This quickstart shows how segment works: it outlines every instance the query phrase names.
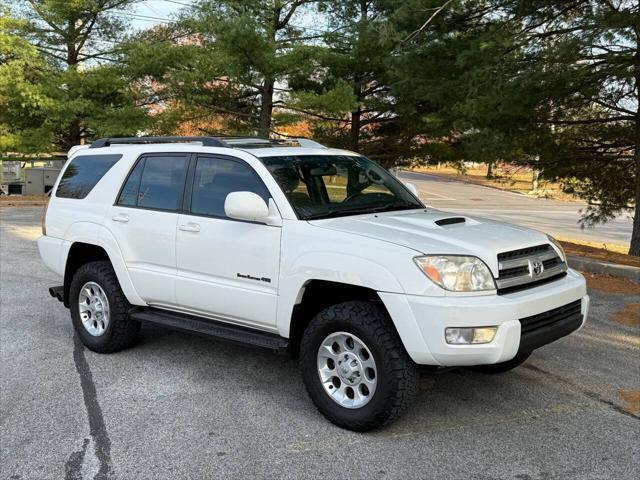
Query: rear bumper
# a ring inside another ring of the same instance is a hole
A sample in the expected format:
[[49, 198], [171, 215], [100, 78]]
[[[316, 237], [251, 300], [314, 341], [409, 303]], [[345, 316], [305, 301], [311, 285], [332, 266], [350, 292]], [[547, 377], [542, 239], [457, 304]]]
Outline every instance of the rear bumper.
[[[458, 366], [500, 363], [511, 359], [520, 351], [531, 350], [556, 340], [578, 329], [583, 325], [588, 313], [589, 299], [584, 278], [577, 272], [569, 270], [566, 277], [547, 284], [505, 295], [430, 297], [385, 293], [378, 293], [389, 312], [409, 354], [416, 363], [446, 366]], [[494, 340], [488, 344], [468, 345], [451, 345], [446, 343], [444, 336], [445, 329], [449, 327], [479, 327], [484, 326], [499, 326]], [[561, 315], [549, 324], [543, 314], [568, 305], [579, 301], [579, 313], [568, 320]], [[530, 317], [544, 327], [522, 336], [521, 321]]]
[[68, 251], [69, 243], [62, 239], [44, 235], [37, 238], [37, 243], [41, 259], [46, 266], [53, 272], [62, 277], [64, 276], [65, 263], [66, 259], [66, 249]]

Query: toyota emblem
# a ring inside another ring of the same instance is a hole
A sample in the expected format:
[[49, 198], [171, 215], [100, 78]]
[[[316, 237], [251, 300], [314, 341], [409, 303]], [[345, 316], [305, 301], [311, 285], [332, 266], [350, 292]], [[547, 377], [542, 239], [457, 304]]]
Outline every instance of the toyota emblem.
[[531, 271], [533, 276], [539, 276], [543, 273], [544, 269], [544, 266], [542, 261], [538, 260], [534, 260], [531, 264]]

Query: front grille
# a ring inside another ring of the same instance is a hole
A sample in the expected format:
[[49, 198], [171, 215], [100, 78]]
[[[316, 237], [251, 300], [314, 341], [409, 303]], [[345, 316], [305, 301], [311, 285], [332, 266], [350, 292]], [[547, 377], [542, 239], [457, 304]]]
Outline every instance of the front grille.
[[498, 261], [513, 260], [513, 259], [524, 258], [536, 255], [547, 252], [554, 249], [548, 244], [543, 244], [545, 245], [540, 245], [502, 253], [498, 254]]
[[516, 267], [500, 270], [500, 279], [516, 277], [529, 274], [529, 268], [527, 264], [523, 266]]
[[581, 312], [581, 300], [577, 300], [566, 305], [535, 315], [519, 319], [521, 326], [521, 338], [519, 352], [529, 351], [551, 342], [568, 334], [579, 328], [583, 320], [583, 316]]
[[545, 269], [554, 267], [555, 266], [561, 263], [563, 262], [560, 258], [560, 257], [556, 257], [548, 260], [544, 260], [543, 263]]
[[565, 275], [567, 267], [555, 250], [550, 244], [544, 244], [501, 253], [498, 254], [499, 274], [497, 280], [498, 293], [507, 293], [541, 284], [555, 279]]

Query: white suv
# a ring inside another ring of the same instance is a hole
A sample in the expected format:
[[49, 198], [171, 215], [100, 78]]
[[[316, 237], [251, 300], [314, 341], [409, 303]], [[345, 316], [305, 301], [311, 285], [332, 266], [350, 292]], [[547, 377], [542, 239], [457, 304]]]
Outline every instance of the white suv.
[[143, 321], [278, 350], [300, 357], [304, 383], [317, 408], [331, 421], [342, 427], [364, 432], [398, 416], [416, 389], [416, 364], [442, 367], [467, 366], [489, 373], [506, 371], [524, 362], [533, 350], [581, 328], [590, 305], [583, 276], [568, 268], [562, 248], [551, 237], [533, 230], [478, 218], [452, 215], [423, 206], [412, 185], [404, 185], [377, 164], [353, 152], [329, 149], [309, 140], [278, 142], [247, 138], [186, 137], [102, 139], [87, 147], [73, 147], [43, 216], [43, 236], [37, 241], [44, 264], [64, 278], [63, 285], [49, 291], [69, 308], [77, 334], [88, 349], [107, 354], [132, 345]]

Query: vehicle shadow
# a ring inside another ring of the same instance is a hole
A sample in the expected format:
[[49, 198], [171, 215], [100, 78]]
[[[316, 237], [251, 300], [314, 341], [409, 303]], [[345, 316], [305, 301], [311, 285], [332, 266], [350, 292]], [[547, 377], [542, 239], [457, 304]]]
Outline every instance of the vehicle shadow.
[[[234, 408], [239, 415], [254, 416], [256, 402], [267, 410], [271, 408], [284, 410], [289, 422], [328, 424], [322, 429], [331, 435], [359, 435], [332, 426], [318, 413], [304, 390], [297, 361], [286, 355], [279, 355], [266, 350], [173, 331], [154, 326], [144, 326], [138, 346], [127, 351], [126, 355], [144, 359], [144, 364], [152, 366], [161, 376], [147, 376], [147, 382], [169, 382], [173, 378], [182, 382], [182, 391], [221, 391], [232, 396], [237, 403]], [[585, 399], [560, 387], [554, 382], [525, 364], [514, 371], [499, 375], [488, 375], [464, 369], [452, 369], [436, 373], [420, 367], [416, 397], [406, 413], [395, 422], [368, 434], [375, 436], [409, 435], [445, 429], [466, 428], [471, 425], [495, 424], [498, 417], [501, 422], [521, 420], [562, 411], [584, 408]], [[535, 354], [528, 363], [535, 364]]]

